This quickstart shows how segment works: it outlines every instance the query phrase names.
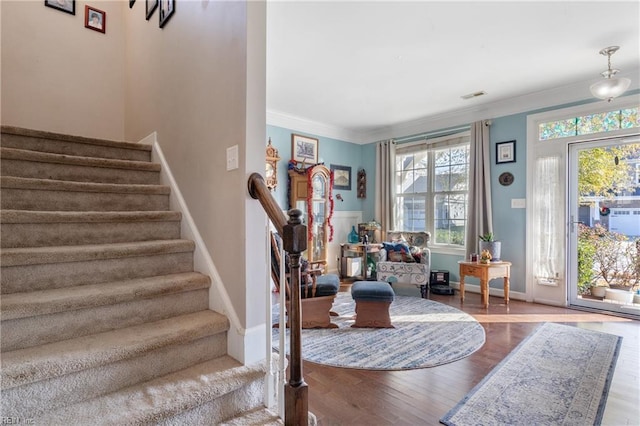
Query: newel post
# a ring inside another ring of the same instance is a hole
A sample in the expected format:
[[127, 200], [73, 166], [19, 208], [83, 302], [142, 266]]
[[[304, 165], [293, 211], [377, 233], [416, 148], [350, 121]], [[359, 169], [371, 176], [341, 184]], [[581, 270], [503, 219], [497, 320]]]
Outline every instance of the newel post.
[[285, 387], [285, 425], [290, 426], [308, 425], [308, 385], [304, 382], [302, 370], [301, 317], [300, 272], [300, 261], [301, 253], [307, 249], [307, 227], [301, 223], [301, 210], [293, 209], [288, 212], [289, 219], [283, 230], [283, 247], [290, 255], [291, 291], [290, 309], [288, 313], [290, 332], [290, 351], [289, 380]]

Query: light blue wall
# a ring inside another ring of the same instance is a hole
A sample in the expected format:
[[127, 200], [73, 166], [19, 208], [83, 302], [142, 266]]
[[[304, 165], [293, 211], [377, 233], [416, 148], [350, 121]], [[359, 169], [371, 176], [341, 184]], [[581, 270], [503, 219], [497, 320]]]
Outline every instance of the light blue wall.
[[[368, 210], [373, 211], [373, 200], [374, 190], [373, 169], [375, 165], [375, 147], [369, 147], [289, 129], [267, 125], [267, 137], [271, 137], [272, 145], [278, 149], [281, 159], [278, 165], [278, 185], [273, 195], [282, 209], [288, 209], [288, 200], [287, 196], [288, 184], [288, 178], [287, 169], [292, 150], [291, 136], [293, 133], [318, 138], [318, 149], [319, 161], [329, 168], [333, 165], [337, 165], [351, 167], [351, 190], [333, 190], [335, 211], [363, 211]], [[360, 168], [364, 168], [367, 174], [367, 198], [363, 199], [357, 198], [356, 182], [357, 173]], [[344, 201], [336, 200], [337, 193], [341, 195]], [[368, 220], [366, 214], [362, 220]]]
[[[513, 263], [511, 274], [511, 290], [524, 293], [526, 289], [525, 277], [526, 253], [526, 209], [511, 209], [511, 199], [526, 198], [526, 122], [529, 115], [598, 101], [590, 100], [562, 105], [491, 119], [492, 123], [490, 130], [491, 152], [491, 169], [493, 228], [495, 235], [502, 243], [502, 258]], [[340, 191], [345, 199], [344, 203], [335, 202], [335, 210], [362, 210], [364, 221], [375, 219], [375, 166], [376, 162], [375, 143], [360, 145], [320, 137], [320, 155], [327, 165], [333, 163], [350, 166], [355, 170], [363, 166], [367, 173], [367, 198], [363, 200], [356, 199], [356, 191]], [[290, 157], [291, 143], [291, 130], [268, 126], [267, 132], [285, 160], [278, 171], [281, 184], [278, 188], [278, 196], [282, 206], [286, 205], [286, 163]], [[458, 261], [463, 259], [459, 256], [433, 253], [432, 258], [432, 269], [450, 270], [450, 281], [459, 282]], [[516, 140], [516, 162], [496, 164], [495, 157], [495, 143]], [[514, 182], [509, 186], [502, 186], [498, 181], [499, 174], [508, 171], [514, 175]], [[490, 287], [501, 288], [503, 283], [499, 280], [493, 280]], [[472, 284], [477, 284], [478, 280], [471, 277], [467, 281]], [[409, 135], [397, 135], [397, 138], [404, 138]], [[633, 90], [629, 95], [639, 93]]]

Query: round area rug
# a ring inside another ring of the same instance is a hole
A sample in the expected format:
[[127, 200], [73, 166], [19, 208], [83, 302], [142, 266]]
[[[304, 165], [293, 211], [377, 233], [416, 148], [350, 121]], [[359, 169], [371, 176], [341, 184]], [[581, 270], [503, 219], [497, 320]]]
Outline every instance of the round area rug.
[[[331, 318], [333, 323], [338, 324], [338, 329], [302, 329], [302, 355], [304, 360], [320, 364], [349, 368], [380, 370], [399, 370], [432, 367], [452, 362], [470, 355], [479, 349], [485, 343], [485, 333], [483, 327], [471, 316], [455, 308], [431, 300], [397, 295], [390, 307], [391, 322], [396, 328], [388, 329], [366, 328], [351, 328], [354, 322], [355, 304], [349, 292], [340, 292], [336, 297], [332, 310], [340, 315]], [[279, 328], [274, 328], [272, 332], [274, 349], [277, 349], [279, 341]], [[274, 323], [278, 323], [279, 305], [274, 305], [273, 311]], [[289, 333], [287, 328], [286, 349], [289, 352]]]

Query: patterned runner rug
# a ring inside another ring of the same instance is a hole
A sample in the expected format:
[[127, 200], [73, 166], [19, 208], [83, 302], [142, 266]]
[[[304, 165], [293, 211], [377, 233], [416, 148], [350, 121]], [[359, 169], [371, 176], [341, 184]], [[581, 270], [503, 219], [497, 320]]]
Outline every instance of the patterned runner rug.
[[600, 425], [621, 342], [622, 337], [560, 324], [544, 323], [529, 336], [451, 410], [441, 419], [441, 423], [450, 426], [477, 425]]
[[[396, 296], [390, 308], [390, 315], [394, 329], [352, 328], [355, 304], [349, 292], [340, 292], [333, 305], [333, 311], [338, 313], [339, 317], [332, 317], [332, 322], [338, 325], [338, 329], [302, 329], [302, 354], [304, 360], [338, 367], [380, 370], [398, 370], [431, 367], [455, 361], [470, 355], [481, 347], [485, 341], [485, 333], [483, 327], [471, 316], [455, 308], [433, 301], [416, 297]], [[273, 346], [277, 349], [279, 332], [277, 328], [273, 330]], [[278, 305], [274, 305], [274, 322], [278, 322]], [[287, 353], [289, 342], [287, 329]]]

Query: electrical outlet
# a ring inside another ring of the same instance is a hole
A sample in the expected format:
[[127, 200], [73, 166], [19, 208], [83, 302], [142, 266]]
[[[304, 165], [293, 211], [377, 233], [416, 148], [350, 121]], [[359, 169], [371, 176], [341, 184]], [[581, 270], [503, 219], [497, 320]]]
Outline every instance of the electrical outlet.
[[526, 208], [526, 199], [522, 198], [517, 198], [519, 199], [511, 199], [511, 208]]

